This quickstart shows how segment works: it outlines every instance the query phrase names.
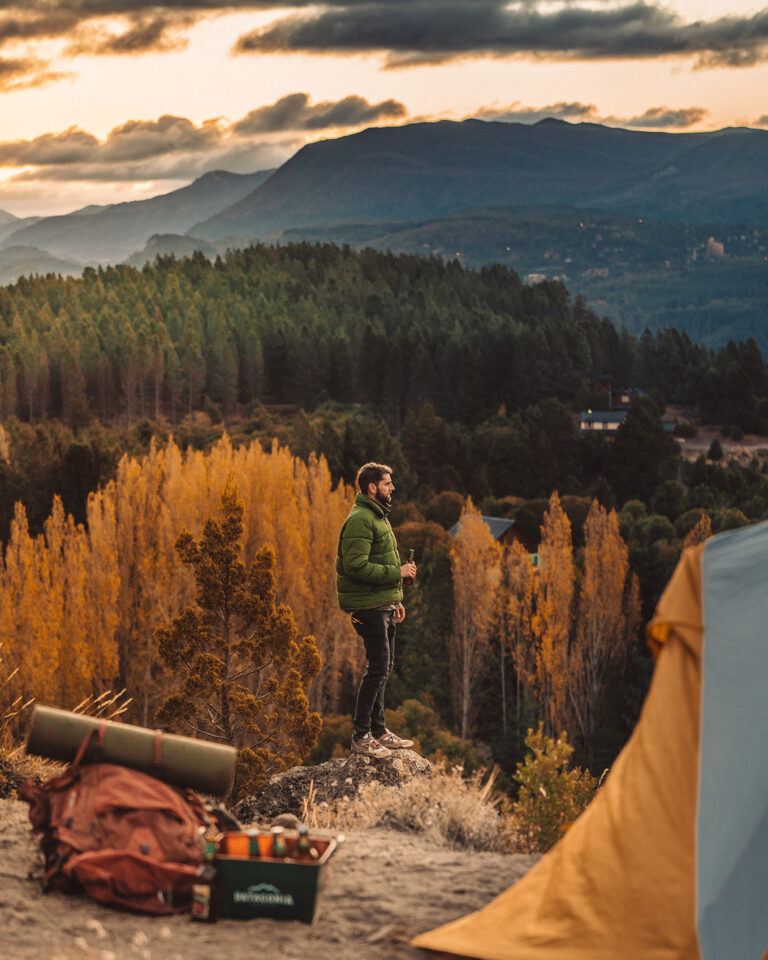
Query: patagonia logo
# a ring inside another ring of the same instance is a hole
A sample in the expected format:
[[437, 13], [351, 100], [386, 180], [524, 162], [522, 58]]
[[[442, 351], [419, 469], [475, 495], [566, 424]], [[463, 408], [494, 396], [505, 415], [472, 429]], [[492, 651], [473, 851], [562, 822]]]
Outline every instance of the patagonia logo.
[[262, 883], [257, 885], [252, 885], [246, 890], [234, 890], [233, 899], [235, 903], [262, 905], [276, 905], [290, 907], [295, 906], [294, 897], [289, 893], [284, 893], [271, 884]]

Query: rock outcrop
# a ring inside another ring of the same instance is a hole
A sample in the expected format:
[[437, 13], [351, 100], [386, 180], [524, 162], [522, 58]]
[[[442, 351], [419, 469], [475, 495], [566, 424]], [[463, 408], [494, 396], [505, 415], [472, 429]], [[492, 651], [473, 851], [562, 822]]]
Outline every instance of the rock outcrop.
[[235, 807], [234, 812], [241, 822], [270, 821], [280, 814], [289, 813], [301, 816], [304, 802], [312, 792], [315, 803], [333, 803], [346, 797], [351, 799], [363, 785], [374, 782], [387, 786], [395, 786], [414, 776], [432, 775], [431, 763], [412, 750], [401, 750], [382, 760], [351, 754], [346, 758], [335, 758], [319, 765], [295, 767], [273, 776], [253, 795], [244, 799]]

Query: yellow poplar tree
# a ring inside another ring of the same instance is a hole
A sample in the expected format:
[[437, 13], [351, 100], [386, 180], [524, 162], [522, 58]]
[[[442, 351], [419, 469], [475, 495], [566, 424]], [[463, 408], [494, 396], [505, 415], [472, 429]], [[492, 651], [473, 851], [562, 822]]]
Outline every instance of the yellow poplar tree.
[[[515, 719], [520, 723], [524, 701], [534, 701], [536, 685], [536, 651], [533, 625], [534, 609], [534, 600], [537, 584], [537, 570], [532, 564], [529, 553], [519, 541], [514, 541], [511, 545], [503, 548], [501, 566], [501, 588], [499, 592], [499, 628], [502, 651], [507, 651], [512, 658], [515, 674]], [[506, 733], [506, 704], [503, 708], [504, 728]]]
[[597, 702], [602, 691], [607, 670], [623, 660], [631, 643], [640, 616], [639, 591], [635, 577], [629, 575], [628, 549], [619, 532], [619, 520], [614, 510], [608, 512], [595, 499], [592, 503], [585, 525], [585, 545], [576, 630], [570, 653], [569, 696], [579, 734], [583, 743], [589, 748], [595, 727]]
[[462, 738], [469, 739], [471, 732], [473, 690], [483, 665], [483, 656], [489, 646], [495, 621], [496, 597], [501, 575], [501, 550], [469, 497], [463, 509], [451, 548], [454, 594], [453, 626], [448, 645], [451, 676]]
[[536, 688], [546, 730], [554, 735], [569, 727], [568, 697], [569, 644], [573, 615], [574, 593], [574, 568], [570, 521], [561, 506], [558, 495], [556, 491], [551, 495], [541, 530], [541, 540], [539, 550], [540, 563], [536, 594], [536, 612], [533, 618], [533, 630], [536, 637]]
[[684, 538], [683, 547], [686, 548], [696, 545], [709, 539], [712, 535], [711, 519], [708, 514], [704, 513], [699, 518], [696, 523]]

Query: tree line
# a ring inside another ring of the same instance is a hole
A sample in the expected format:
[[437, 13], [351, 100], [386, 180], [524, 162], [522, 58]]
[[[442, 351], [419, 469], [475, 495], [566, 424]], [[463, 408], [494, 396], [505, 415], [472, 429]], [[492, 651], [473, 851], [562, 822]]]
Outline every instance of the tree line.
[[710, 421], [768, 433], [768, 370], [755, 340], [711, 351], [672, 329], [645, 334], [638, 339], [601, 318], [557, 281], [526, 287], [512, 270], [499, 265], [469, 271], [456, 262], [303, 242], [280, 247], [253, 246], [210, 262], [200, 254], [181, 260], [166, 256], [140, 270], [123, 266], [86, 270], [81, 278], [24, 278], [0, 291], [0, 416], [33, 422], [53, 417], [76, 429], [94, 420], [132, 422], [144, 418], [175, 424], [197, 410], [213, 410], [226, 419], [257, 402], [290, 403], [310, 410], [325, 400], [366, 404], [381, 414], [396, 433], [410, 410], [420, 411], [427, 402], [449, 421], [475, 425], [503, 406], [513, 413], [553, 398], [572, 408], [590, 405], [595, 377], [610, 372], [619, 383], [658, 390], [669, 401], [698, 405]]

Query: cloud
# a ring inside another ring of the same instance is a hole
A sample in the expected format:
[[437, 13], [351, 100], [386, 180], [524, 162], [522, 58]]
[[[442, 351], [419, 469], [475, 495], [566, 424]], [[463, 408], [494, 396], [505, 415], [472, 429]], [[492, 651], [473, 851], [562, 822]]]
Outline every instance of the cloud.
[[0, 92], [12, 92], [44, 86], [70, 77], [71, 73], [48, 71], [48, 62], [32, 57], [11, 59], [7, 58], [0, 58]]
[[130, 184], [151, 181], [171, 181], [188, 182], [213, 169], [224, 169], [236, 173], [249, 173], [279, 166], [303, 145], [303, 140], [290, 138], [276, 141], [243, 144], [221, 143], [207, 152], [171, 152], [149, 158], [117, 164], [94, 161], [45, 166], [24, 170], [10, 178], [8, 182], [12, 184], [43, 182], [114, 183]]
[[640, 0], [607, 0], [599, 7], [566, 2], [557, 8], [540, 0], [400, 0], [374, 0], [364, 3], [332, 3], [315, 12], [290, 15], [240, 37], [235, 47], [236, 53], [315, 52], [351, 53], [382, 52], [387, 55], [387, 66], [394, 67], [476, 56], [530, 56], [554, 59], [637, 59], [676, 56], [694, 58], [698, 66], [747, 66], [765, 59], [768, 46], [768, 9], [749, 16], [726, 16], [713, 20], [688, 23], [670, 9]]
[[92, 26], [80, 29], [64, 51], [66, 56], [73, 57], [80, 55], [134, 55], [146, 53], [162, 53], [184, 48], [187, 44], [187, 38], [179, 32], [192, 25], [192, 19], [187, 17], [156, 16], [148, 18], [141, 18], [131, 22], [125, 31], [116, 33]]
[[29, 165], [46, 166], [51, 164], [64, 165], [81, 162], [90, 158], [100, 145], [96, 137], [76, 128], [71, 128], [58, 134], [47, 133], [30, 140], [19, 140], [0, 143], [0, 165], [16, 167]]
[[505, 106], [484, 107], [471, 114], [472, 118], [488, 121], [516, 122], [530, 124], [536, 123], [547, 118], [554, 118], [574, 122], [589, 122], [621, 127], [655, 129], [686, 129], [698, 123], [708, 115], [708, 111], [702, 107], [674, 108], [663, 106], [651, 107], [639, 116], [628, 118], [602, 115], [594, 104], [561, 101], [544, 107], [535, 107], [525, 106], [518, 102]]
[[[689, 22], [666, 5], [666, 0], [320, 0], [149, 0], [0, 0], [0, 46], [56, 38], [66, 40], [62, 53], [71, 59], [81, 55], [111, 56], [169, 52], [186, 46], [189, 29], [203, 19], [239, 11], [275, 11], [277, 19], [240, 37], [232, 49], [237, 54], [298, 52], [346, 54], [372, 53], [383, 55], [387, 68], [427, 65], [468, 57], [519, 57], [559, 60], [686, 58], [697, 67], [747, 67], [768, 58], [768, 10]], [[66, 75], [37, 72], [27, 85], [51, 82]]]
[[489, 121], [516, 122], [532, 124], [546, 118], [595, 122], [599, 122], [597, 107], [593, 104], [585, 104], [577, 102], [560, 102], [547, 106], [538, 108], [522, 106], [518, 101], [506, 107], [484, 107], [470, 116], [474, 118]]
[[355, 129], [383, 118], [396, 119], [406, 116], [408, 110], [400, 101], [388, 100], [373, 105], [359, 95], [312, 104], [307, 93], [295, 93], [282, 98], [272, 104], [256, 108], [234, 123], [217, 117], [197, 124], [185, 117], [164, 115], [155, 120], [130, 120], [112, 129], [103, 140], [75, 126], [59, 133], [46, 133], [32, 139], [0, 142], [0, 167], [25, 169], [15, 175], [15, 181], [48, 180], [138, 181], [192, 178], [217, 167], [239, 172], [249, 172], [280, 164], [304, 144], [307, 131]]
[[698, 123], [708, 115], [708, 111], [701, 107], [692, 107], [677, 109], [661, 106], [648, 108], [642, 115], [627, 119], [606, 118], [609, 120], [626, 127], [662, 129], [686, 129]]
[[352, 95], [337, 101], [325, 101], [311, 105], [309, 95], [305, 93], [294, 93], [281, 98], [273, 104], [255, 109], [233, 126], [234, 132], [241, 134], [265, 133], [287, 130], [299, 130], [310, 131], [331, 128], [357, 126], [373, 123], [382, 119], [392, 120], [406, 116], [407, 110], [401, 102], [391, 99], [373, 105], [360, 96]]

